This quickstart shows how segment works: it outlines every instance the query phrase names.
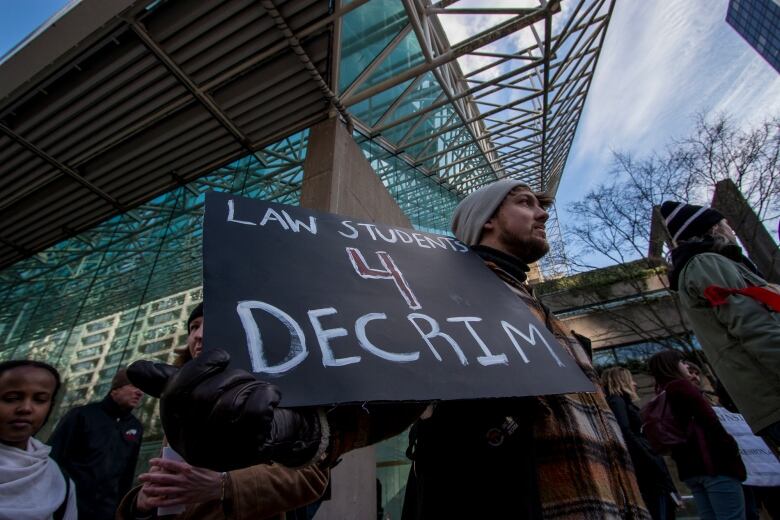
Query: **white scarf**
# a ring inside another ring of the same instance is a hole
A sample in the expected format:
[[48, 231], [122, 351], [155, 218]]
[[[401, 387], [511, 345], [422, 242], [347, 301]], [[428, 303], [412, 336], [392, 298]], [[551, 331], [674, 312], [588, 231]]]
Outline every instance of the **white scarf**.
[[[56, 462], [47, 456], [52, 448], [31, 437], [26, 451], [0, 443], [0, 520], [49, 520], [65, 499], [66, 487], [65, 480]], [[68, 520], [77, 520], [74, 486], [71, 481], [70, 494], [64, 518]]]

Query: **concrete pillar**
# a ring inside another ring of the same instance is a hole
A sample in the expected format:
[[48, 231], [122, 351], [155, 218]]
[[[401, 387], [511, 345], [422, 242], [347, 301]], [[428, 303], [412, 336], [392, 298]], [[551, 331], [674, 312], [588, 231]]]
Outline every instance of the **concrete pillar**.
[[660, 212], [660, 205], [655, 205], [652, 210], [649, 241], [648, 258], [663, 258], [663, 246], [665, 242], [670, 248], [674, 247], [672, 240], [665, 225], [664, 220]]
[[[307, 154], [304, 164], [304, 174], [301, 197], [301, 207], [341, 214], [365, 222], [374, 222], [401, 227], [412, 227], [409, 221], [371, 167], [360, 148], [341, 122], [336, 117], [315, 125], [310, 130]], [[376, 518], [376, 455], [373, 446], [346, 454], [331, 474], [331, 499], [323, 502], [314, 520], [361, 520]]]
[[360, 148], [341, 122], [336, 117], [315, 125], [310, 130], [307, 154], [304, 164], [304, 174], [300, 204], [303, 207], [336, 213], [356, 218], [366, 222], [379, 222], [387, 225], [410, 228], [411, 224], [372, 168]]
[[756, 265], [758, 269], [769, 282], [780, 283], [780, 251], [769, 233], [732, 180], [728, 179], [716, 183], [712, 206], [723, 214], [747, 251], [749, 257]]

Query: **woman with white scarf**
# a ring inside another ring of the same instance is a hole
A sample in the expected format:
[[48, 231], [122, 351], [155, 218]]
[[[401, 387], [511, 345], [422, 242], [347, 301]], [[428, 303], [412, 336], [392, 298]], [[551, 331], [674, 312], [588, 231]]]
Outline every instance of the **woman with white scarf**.
[[77, 520], [75, 489], [73, 482], [66, 478], [55, 461], [48, 456], [51, 448], [33, 437], [45, 423], [48, 418], [60, 384], [59, 374], [55, 368], [45, 363], [27, 360], [15, 360], [0, 363], [0, 520]]

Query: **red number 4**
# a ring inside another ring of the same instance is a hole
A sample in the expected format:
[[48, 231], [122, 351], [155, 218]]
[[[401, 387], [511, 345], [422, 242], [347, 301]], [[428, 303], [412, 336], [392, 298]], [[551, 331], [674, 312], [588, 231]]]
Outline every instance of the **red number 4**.
[[389, 254], [383, 251], [376, 252], [380, 262], [384, 269], [375, 269], [368, 266], [366, 261], [361, 252], [357, 248], [347, 247], [346, 250], [349, 258], [357, 274], [365, 279], [392, 279], [409, 307], [414, 310], [420, 309], [421, 305], [402, 274]]

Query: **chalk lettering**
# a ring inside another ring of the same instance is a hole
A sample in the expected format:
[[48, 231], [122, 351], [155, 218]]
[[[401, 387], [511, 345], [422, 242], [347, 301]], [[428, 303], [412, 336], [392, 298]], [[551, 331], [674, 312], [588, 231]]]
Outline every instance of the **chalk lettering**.
[[[442, 337], [452, 348], [462, 365], [468, 365], [468, 361], [465, 355], [453, 338], [445, 333], [441, 332], [439, 325], [433, 318], [421, 313], [410, 313], [407, 317], [426, 343], [436, 359], [442, 361], [441, 357], [431, 341], [434, 337]], [[430, 325], [430, 331], [424, 332], [416, 320], [424, 320]]]
[[470, 248], [463, 243], [456, 239], [445, 237], [453, 246], [453, 250], [461, 252], [468, 252]]
[[402, 242], [407, 244], [411, 244], [413, 241], [413, 239], [407, 232], [400, 230], [395, 229], [396, 233], [401, 241]]
[[432, 247], [425, 242], [426, 237], [418, 233], [412, 233], [412, 235], [416, 241], [418, 245], [419, 246], [423, 248], [430, 248]]
[[434, 238], [426, 236], [424, 237], [426, 241], [433, 249], [438, 248], [447, 249], [447, 242], [444, 237], [438, 237]]
[[309, 223], [308, 227], [305, 223], [296, 219], [291, 218], [289, 214], [286, 211], [282, 210], [282, 213], [293, 232], [299, 232], [301, 226], [312, 234], [316, 235], [317, 233], [316, 219], [313, 215], [309, 217]]
[[395, 233], [395, 230], [391, 229], [389, 229], [390, 238], [385, 237], [382, 233], [380, 229], [377, 227], [375, 227], [375, 231], [377, 235], [378, 236], [383, 240], [386, 242], [390, 243], [394, 243], [397, 241], [397, 237]]
[[227, 221], [242, 224], [254, 226], [258, 224], [252, 222], [234, 219], [234, 202], [231, 198], [228, 202], [228, 214]]
[[375, 237], [374, 230], [375, 226], [373, 224], [363, 223], [357, 223], [357, 225], [363, 227], [368, 231], [370, 235], [373, 240], [376, 240], [376, 235]]
[[358, 230], [354, 228], [351, 224], [351, 221], [346, 220], [348, 221], [342, 221], [341, 224], [345, 227], [346, 227], [350, 229], [352, 233], [350, 234], [346, 234], [341, 231], [338, 231], [339, 234], [346, 238], [354, 239], [358, 237]]
[[268, 208], [263, 218], [260, 223], [260, 226], [264, 226], [268, 221], [273, 220], [277, 221], [285, 230], [289, 230], [289, 226], [285, 221], [282, 216], [281, 216], [272, 208]]
[[532, 346], [536, 345], [536, 338], [540, 339], [556, 362], [559, 367], [565, 367], [564, 363], [560, 360], [553, 350], [539, 331], [534, 325], [529, 323], [528, 328], [528, 335], [526, 335], [516, 328], [507, 322], [502, 320], [501, 324], [504, 330], [509, 337], [513, 345], [526, 363], [530, 363], [528, 359], [512, 333], [520, 336]]
[[375, 320], [384, 320], [388, 318], [385, 313], [369, 313], [358, 318], [355, 323], [355, 331], [358, 341], [362, 348], [375, 355], [383, 359], [390, 361], [403, 363], [415, 361], [420, 357], [420, 352], [406, 353], [395, 353], [386, 351], [377, 347], [367, 338], [366, 329], [368, 322]]
[[361, 359], [360, 355], [343, 358], [335, 358], [333, 351], [330, 345], [330, 340], [334, 338], [345, 336], [349, 333], [343, 328], [323, 329], [319, 319], [324, 316], [332, 315], [337, 313], [335, 308], [330, 307], [319, 309], [311, 310], [307, 312], [310, 321], [317, 337], [318, 341], [323, 357], [322, 361], [324, 366], [342, 366], [354, 363], [358, 363]]
[[385, 270], [374, 269], [368, 266], [361, 252], [355, 248], [347, 247], [346, 250], [348, 257], [356, 273], [364, 279], [392, 279], [409, 307], [413, 310], [421, 309], [421, 305], [402, 274], [389, 254], [383, 251], [378, 251], [376, 254]]
[[[244, 329], [247, 340], [247, 347], [253, 372], [269, 374], [280, 374], [290, 370], [299, 364], [307, 357], [308, 353], [305, 343], [305, 336], [298, 323], [286, 313], [274, 306], [261, 301], [239, 301], [236, 309]], [[283, 323], [290, 333], [290, 347], [282, 363], [273, 366], [269, 366], [264, 354], [262, 338], [256, 322], [252, 314], [253, 309], [263, 310]]]
[[477, 360], [481, 365], [486, 366], [501, 364], [507, 365], [509, 364], [507, 356], [503, 354], [498, 355], [492, 354], [483, 340], [479, 337], [474, 329], [471, 325], [471, 322], [480, 322], [483, 320], [478, 317], [453, 317], [447, 319], [448, 322], [455, 323], [460, 322], [464, 324], [464, 325], [480, 347], [485, 355], [477, 357]]

